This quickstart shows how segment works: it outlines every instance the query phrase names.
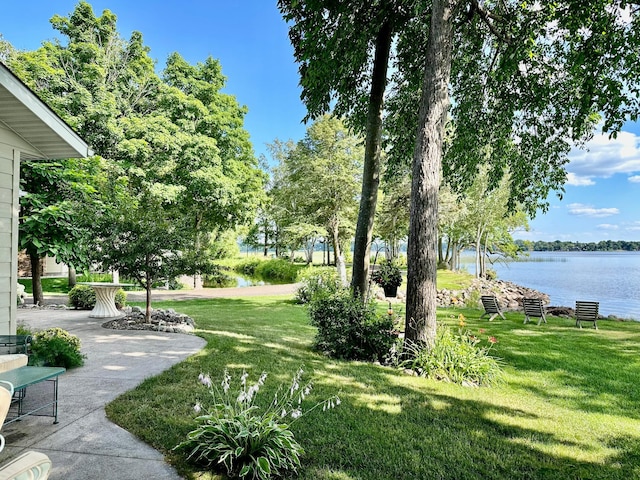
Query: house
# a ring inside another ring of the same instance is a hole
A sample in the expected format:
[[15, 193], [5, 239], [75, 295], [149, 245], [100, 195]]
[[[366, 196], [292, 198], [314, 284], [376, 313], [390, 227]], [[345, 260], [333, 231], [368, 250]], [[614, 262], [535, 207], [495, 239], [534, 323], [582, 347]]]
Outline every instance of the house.
[[19, 195], [19, 175], [20, 161], [27, 159], [39, 160], [69, 158], [82, 158], [93, 154], [85, 142], [55, 113], [44, 103], [4, 65], [0, 62], [0, 334], [16, 334], [18, 231]]

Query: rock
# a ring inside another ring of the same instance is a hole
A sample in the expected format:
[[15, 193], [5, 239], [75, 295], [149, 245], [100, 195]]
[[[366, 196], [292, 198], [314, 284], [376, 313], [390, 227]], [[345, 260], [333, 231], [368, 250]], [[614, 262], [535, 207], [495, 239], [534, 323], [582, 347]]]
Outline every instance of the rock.
[[108, 321], [101, 326], [108, 328], [123, 330], [145, 330], [172, 333], [192, 333], [195, 326], [194, 320], [184, 314], [180, 314], [171, 309], [165, 310], [152, 310], [150, 323], [147, 322], [144, 312], [138, 307], [133, 307], [129, 313], [122, 317]]
[[478, 298], [482, 295], [495, 295], [501, 307], [506, 310], [518, 310], [522, 308], [522, 298], [541, 298], [544, 304], [549, 304], [549, 297], [544, 293], [508, 282], [500, 280], [496, 280], [474, 279], [471, 286], [467, 289], [462, 291], [451, 291], [447, 289], [442, 289], [437, 292], [436, 298], [437, 306], [442, 307], [448, 307], [452, 306], [481, 308], [477, 305], [468, 303], [473, 298]]

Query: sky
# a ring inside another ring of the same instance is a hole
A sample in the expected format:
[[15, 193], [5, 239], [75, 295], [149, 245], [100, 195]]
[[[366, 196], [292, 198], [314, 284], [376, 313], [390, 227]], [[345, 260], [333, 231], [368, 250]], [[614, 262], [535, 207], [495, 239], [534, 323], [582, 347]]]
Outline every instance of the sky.
[[[268, 154], [266, 146], [277, 138], [299, 140], [305, 135], [306, 126], [300, 122], [307, 112], [300, 99], [299, 77], [287, 33], [287, 26], [278, 12], [275, 0], [95, 0], [89, 2], [98, 16], [106, 8], [116, 14], [118, 30], [127, 39], [133, 31], [140, 31], [160, 72], [170, 52], [178, 52], [190, 63], [200, 62], [211, 56], [219, 60], [228, 81], [224, 91], [235, 96], [239, 103], [248, 107], [245, 126], [251, 137], [257, 155]], [[549, 197], [550, 207], [546, 213], [540, 212], [530, 223], [530, 231], [517, 231], [513, 237], [527, 240], [596, 242], [602, 240], [640, 240], [640, 125], [628, 122], [615, 140], [596, 134], [585, 150], [572, 149], [567, 169], [569, 178], [561, 201], [552, 193]], [[16, 48], [24, 50], [36, 50], [43, 42], [57, 37], [48, 20], [55, 14], [68, 16], [77, 4], [77, 0], [29, 0], [25, 1], [3, 1], [0, 16], [0, 34]]]

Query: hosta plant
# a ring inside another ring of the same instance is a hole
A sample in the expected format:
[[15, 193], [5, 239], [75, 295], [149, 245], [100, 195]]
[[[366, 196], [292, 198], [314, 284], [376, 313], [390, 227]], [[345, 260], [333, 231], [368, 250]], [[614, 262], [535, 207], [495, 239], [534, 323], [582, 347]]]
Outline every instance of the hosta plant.
[[311, 392], [312, 384], [302, 385], [303, 370], [299, 369], [288, 388], [280, 386], [268, 408], [261, 408], [253, 402], [268, 376], [264, 372], [256, 382], [250, 385], [245, 371], [240, 378], [237, 392], [232, 389], [232, 378], [226, 370], [219, 386], [213, 383], [209, 375], [201, 374], [198, 381], [209, 390], [211, 402], [208, 408], [201, 402], [196, 403], [194, 410], [199, 416], [195, 419], [199, 424], [197, 428], [189, 433], [186, 440], [174, 448], [188, 452], [188, 459], [212, 471], [224, 473], [230, 478], [254, 479], [265, 480], [281, 475], [285, 471], [296, 471], [300, 466], [300, 457], [305, 451], [295, 439], [290, 425], [312, 410], [321, 407], [325, 410], [340, 404], [339, 398], [334, 396], [303, 411], [303, 400]]

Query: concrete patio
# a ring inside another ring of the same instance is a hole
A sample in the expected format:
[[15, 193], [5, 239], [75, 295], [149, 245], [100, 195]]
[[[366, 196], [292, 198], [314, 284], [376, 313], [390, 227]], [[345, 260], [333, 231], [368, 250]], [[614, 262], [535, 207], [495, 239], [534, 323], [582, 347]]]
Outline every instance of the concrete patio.
[[122, 393], [134, 388], [146, 378], [156, 375], [200, 350], [206, 344], [202, 338], [190, 335], [102, 329], [103, 320], [89, 318], [86, 311], [37, 309], [18, 309], [18, 321], [36, 329], [58, 326], [78, 336], [82, 344], [82, 350], [87, 356], [84, 366], [66, 372], [59, 380], [59, 424], [54, 426], [52, 417], [29, 417], [4, 427], [2, 432], [8, 442], [0, 457], [1, 464], [27, 450], [39, 451], [49, 456], [53, 464], [51, 480], [85, 480], [89, 479], [112, 480], [145, 479], [172, 480], [182, 478], [163, 460], [163, 455], [108, 420], [105, 415], [104, 405]]

